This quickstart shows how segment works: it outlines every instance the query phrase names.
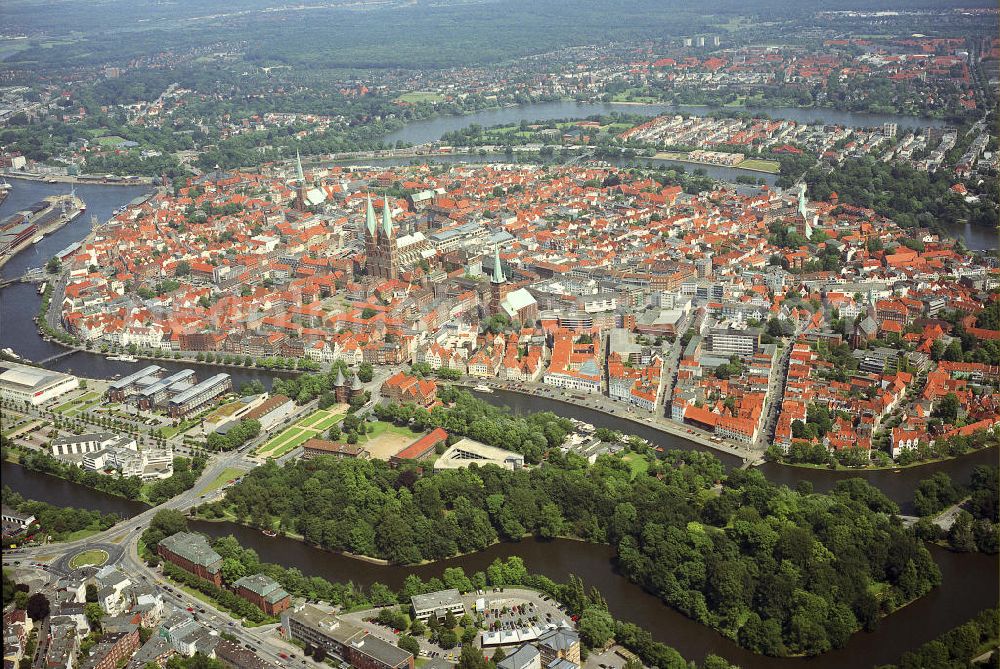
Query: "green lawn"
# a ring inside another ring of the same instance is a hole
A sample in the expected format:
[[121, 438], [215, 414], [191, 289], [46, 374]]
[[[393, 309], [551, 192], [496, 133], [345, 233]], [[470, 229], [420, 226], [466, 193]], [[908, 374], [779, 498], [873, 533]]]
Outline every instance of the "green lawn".
[[630, 452], [623, 456], [622, 459], [632, 469], [632, 477], [633, 479], [646, 474], [648, 470], [649, 463], [646, 457], [634, 452]]
[[223, 470], [218, 477], [201, 490], [202, 495], [216, 490], [227, 484], [229, 480], [237, 478], [246, 473], [244, 470], [236, 468], [230, 467]]
[[780, 170], [780, 163], [772, 160], [752, 159], [748, 159], [741, 162], [737, 167], [741, 168], [758, 170], [773, 174], [777, 174]]
[[97, 528], [91, 529], [84, 529], [72, 532], [63, 537], [62, 541], [70, 542], [89, 537], [102, 531], [101, 529]]
[[406, 93], [396, 98], [397, 101], [411, 103], [429, 102], [432, 103], [443, 101], [445, 97], [437, 93], [426, 91], [413, 91], [415, 92]]
[[417, 434], [412, 431], [407, 427], [400, 427], [390, 422], [380, 421], [367, 424], [373, 426], [373, 430], [365, 435], [362, 435], [359, 440], [359, 444], [376, 438], [386, 432], [397, 434], [403, 436], [412, 437], [416, 438]]
[[94, 404], [99, 403], [102, 394], [94, 391], [90, 391], [75, 399], [69, 401], [56, 407], [55, 411], [61, 413], [65, 413], [72, 412], [74, 414], [84, 411]]
[[256, 452], [257, 456], [279, 457], [299, 446], [309, 439], [315, 437], [321, 438], [326, 431], [344, 418], [343, 414], [335, 414], [326, 410], [318, 410], [301, 419], [261, 446]]
[[80, 552], [72, 558], [69, 564], [70, 568], [75, 569], [85, 566], [91, 565], [98, 566], [103, 565], [107, 560], [109, 556], [104, 550], [96, 549]]

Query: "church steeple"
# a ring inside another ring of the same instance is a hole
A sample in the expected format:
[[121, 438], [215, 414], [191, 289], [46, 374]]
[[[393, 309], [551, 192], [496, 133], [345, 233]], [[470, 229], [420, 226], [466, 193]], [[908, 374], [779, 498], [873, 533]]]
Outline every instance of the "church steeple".
[[370, 194], [367, 197], [366, 222], [366, 228], [369, 235], [373, 238], [375, 237], [377, 228], [375, 211], [374, 210]]
[[388, 195], [383, 194], [382, 232], [387, 239], [392, 237], [392, 225], [393, 227]]
[[296, 178], [299, 185], [301, 186], [305, 183], [304, 174], [299, 152], [297, 149], [296, 154]]
[[505, 282], [506, 278], [503, 272], [499, 251], [499, 244], [495, 248], [493, 271], [491, 279], [492, 283], [497, 284], [501, 284]]

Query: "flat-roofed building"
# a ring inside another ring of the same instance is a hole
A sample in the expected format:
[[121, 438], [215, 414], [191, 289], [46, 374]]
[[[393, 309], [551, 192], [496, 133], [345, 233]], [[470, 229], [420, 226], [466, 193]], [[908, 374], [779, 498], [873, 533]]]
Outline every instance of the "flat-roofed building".
[[134, 438], [107, 432], [100, 433], [90, 433], [57, 438], [52, 441], [51, 448], [52, 455], [56, 457], [70, 455], [76, 455], [96, 452], [114, 446], [118, 446], [137, 450], [137, 444]]
[[38, 406], [56, 398], [79, 387], [79, 381], [75, 376], [24, 366], [16, 366], [8, 369], [0, 374], [0, 398], [17, 401], [27, 402], [34, 406]]
[[357, 669], [414, 669], [414, 659], [412, 654], [368, 633], [365, 629], [345, 621], [334, 614], [306, 604], [298, 610], [284, 613], [283, 622], [289, 638], [310, 645], [324, 648], [328, 653], [350, 664]]
[[4, 526], [12, 526], [20, 529], [24, 529], [30, 526], [37, 519], [31, 514], [27, 514], [19, 512], [7, 506], [2, 506], [2, 512], [0, 512], [2, 516], [2, 522]]
[[464, 437], [445, 451], [434, 463], [434, 469], [455, 469], [467, 467], [474, 463], [480, 465], [493, 464], [505, 469], [514, 470], [522, 468], [524, 464], [524, 458], [521, 454], [484, 444]]
[[460, 617], [466, 611], [460, 593], [456, 588], [411, 596], [411, 604], [414, 615], [417, 619], [425, 622], [432, 617], [440, 620], [445, 618], [448, 612]]
[[735, 354], [744, 358], [751, 357], [759, 350], [762, 331], [760, 328], [750, 327], [740, 329], [722, 326], [713, 328], [710, 336], [711, 352], [726, 355]]

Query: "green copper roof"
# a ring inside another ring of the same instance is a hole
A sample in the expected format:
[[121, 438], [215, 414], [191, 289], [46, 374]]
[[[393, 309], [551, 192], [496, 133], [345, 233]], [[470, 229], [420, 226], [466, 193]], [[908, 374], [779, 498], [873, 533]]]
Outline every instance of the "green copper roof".
[[368, 232], [372, 237], [376, 237], [376, 218], [370, 195], [370, 193], [367, 198], [366, 225]]
[[499, 251], [499, 246], [495, 246], [494, 265], [493, 267], [492, 282], [498, 284], [506, 282], [506, 278], [503, 272]]
[[392, 236], [392, 221], [390, 208], [387, 195], [383, 195], [383, 202], [384, 204], [383, 209], [382, 220], [383, 232], [387, 238]]

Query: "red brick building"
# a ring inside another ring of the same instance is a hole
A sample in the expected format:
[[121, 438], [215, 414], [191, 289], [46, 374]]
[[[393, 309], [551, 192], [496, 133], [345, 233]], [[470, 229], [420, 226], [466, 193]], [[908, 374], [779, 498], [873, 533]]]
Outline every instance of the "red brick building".
[[233, 585], [233, 589], [236, 594], [257, 606], [271, 617], [290, 607], [290, 595], [276, 582], [268, 576], [261, 574], [254, 574], [239, 579]]
[[218, 587], [222, 587], [221, 567], [222, 559], [209, 545], [205, 537], [199, 534], [184, 532], [179, 532], [163, 539], [158, 544], [157, 553], [160, 557], [187, 571], [212, 582]]

